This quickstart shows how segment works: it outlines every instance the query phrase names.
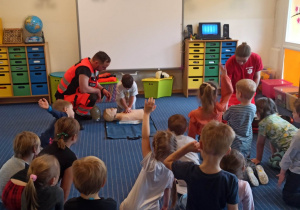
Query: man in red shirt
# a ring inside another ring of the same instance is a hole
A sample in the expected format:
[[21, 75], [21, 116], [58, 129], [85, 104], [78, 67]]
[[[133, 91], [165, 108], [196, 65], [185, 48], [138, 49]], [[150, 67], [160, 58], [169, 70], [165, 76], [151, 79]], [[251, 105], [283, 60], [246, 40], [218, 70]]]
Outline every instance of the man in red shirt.
[[[234, 92], [231, 97], [229, 101], [229, 106], [233, 105], [240, 104], [236, 97], [236, 92], [235, 87], [237, 82], [242, 79], [250, 79], [254, 81], [257, 85], [258, 86], [260, 79], [260, 72], [263, 68], [263, 66], [261, 58], [258, 54], [251, 52], [251, 47], [244, 42], [242, 44], [238, 46], [236, 50], [235, 55], [231, 56], [226, 63], [226, 67], [228, 76], [231, 79], [233, 88], [234, 88]], [[254, 98], [253, 96], [252, 102], [254, 105]]]

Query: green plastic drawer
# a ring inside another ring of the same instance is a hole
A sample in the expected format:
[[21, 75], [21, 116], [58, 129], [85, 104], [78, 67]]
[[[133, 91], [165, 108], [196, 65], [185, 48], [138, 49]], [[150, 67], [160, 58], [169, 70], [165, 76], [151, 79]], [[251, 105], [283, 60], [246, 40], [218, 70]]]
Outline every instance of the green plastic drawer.
[[215, 65], [211, 66], [205, 66], [205, 77], [210, 76], [218, 76], [219, 74], [219, 67], [218, 65]]
[[220, 48], [207, 48], [206, 51], [206, 53], [211, 53], [209, 54], [214, 53], [219, 53], [220, 52]]
[[221, 54], [206, 54], [205, 57], [205, 59], [219, 59], [220, 55]]
[[21, 85], [13, 85], [13, 92], [14, 96], [26, 96], [31, 95], [30, 92], [30, 88], [29, 84], [23, 84]]
[[17, 71], [27, 71], [28, 69], [27, 70], [27, 65], [23, 66], [11, 66], [11, 70], [12, 72]]
[[13, 66], [14, 65], [19, 65], [23, 66], [27, 64], [26, 59], [21, 59], [23, 60], [10, 60], [10, 64]]
[[217, 77], [205, 77], [204, 80], [204, 82], [208, 82], [209, 81], [214, 82], [218, 84], [219, 82], [219, 78]]
[[12, 53], [16, 52], [14, 53], [25, 52], [25, 47], [8, 47], [8, 52]]
[[28, 74], [28, 72], [13, 72], [11, 73], [12, 77], [13, 84], [16, 84], [29, 83]]
[[26, 53], [9, 53], [9, 58], [12, 59], [26, 59]]
[[205, 65], [218, 65], [219, 61], [220, 60], [205, 60]]
[[220, 47], [220, 42], [207, 42], [206, 44], [206, 48]]

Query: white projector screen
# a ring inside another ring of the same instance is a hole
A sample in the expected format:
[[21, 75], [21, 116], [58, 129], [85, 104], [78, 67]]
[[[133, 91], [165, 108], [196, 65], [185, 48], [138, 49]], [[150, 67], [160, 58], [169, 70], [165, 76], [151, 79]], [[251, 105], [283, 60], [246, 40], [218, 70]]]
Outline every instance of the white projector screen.
[[97, 51], [105, 51], [111, 58], [111, 63], [108, 69], [117, 70], [172, 68], [177, 68], [181, 67], [182, 20], [182, 0], [77, 0], [78, 25], [80, 53], [81, 58], [88, 57], [92, 57]]

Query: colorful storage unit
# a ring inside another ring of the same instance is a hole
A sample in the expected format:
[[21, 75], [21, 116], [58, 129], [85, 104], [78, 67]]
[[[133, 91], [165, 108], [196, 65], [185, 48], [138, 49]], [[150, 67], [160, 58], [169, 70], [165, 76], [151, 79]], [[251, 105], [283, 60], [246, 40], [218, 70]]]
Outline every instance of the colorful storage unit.
[[8, 54], [8, 50], [7, 47], [0, 47], [0, 97], [8, 97], [13, 96], [12, 89], [11, 80], [11, 76], [9, 70]]
[[145, 99], [146, 98], [151, 98], [149, 97], [158, 98], [163, 97], [170, 96], [172, 95], [173, 77], [174, 76], [171, 76], [168, 78], [159, 79], [155, 78], [148, 78], [142, 79], [144, 90]]
[[294, 111], [294, 103], [299, 97], [299, 92], [295, 92], [293, 93], [286, 93], [286, 109], [288, 109], [290, 111]]
[[101, 102], [115, 102], [116, 100], [117, 85], [119, 81], [117, 78], [116, 82], [108, 82], [98, 83], [103, 87], [109, 92], [110, 92], [111, 96], [111, 99], [109, 100], [108, 101], [105, 95], [101, 100]]
[[52, 102], [53, 104], [56, 101], [55, 94], [57, 90], [57, 88], [59, 84], [62, 77], [64, 76], [65, 72], [55, 72], [50, 74], [50, 91]]
[[219, 85], [219, 64], [221, 61], [224, 65], [227, 60], [230, 57], [234, 54], [237, 44], [237, 40], [193, 40], [185, 39], [185, 62], [183, 76], [183, 92], [186, 97], [189, 95], [196, 95], [200, 85], [204, 82], [213, 81]]
[[268, 80], [263, 80], [261, 81], [262, 85], [262, 94], [267, 97], [274, 99], [275, 97], [275, 92], [274, 87], [283, 86], [290, 86], [294, 85], [292, 83], [282, 79], [270, 79]]
[[285, 108], [286, 106], [287, 101], [286, 98], [287, 93], [294, 94], [292, 93], [297, 93], [299, 89], [299, 87], [293, 86], [285, 86], [287, 87], [283, 86], [284, 87], [280, 86], [278, 87], [274, 87], [275, 95], [275, 102], [277, 105], [282, 107]]

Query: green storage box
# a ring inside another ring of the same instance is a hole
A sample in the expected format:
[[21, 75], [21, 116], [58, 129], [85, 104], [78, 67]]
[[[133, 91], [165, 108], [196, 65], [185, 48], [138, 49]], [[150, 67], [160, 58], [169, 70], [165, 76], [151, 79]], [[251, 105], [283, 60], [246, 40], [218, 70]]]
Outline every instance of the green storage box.
[[211, 81], [216, 83], [219, 84], [219, 77], [205, 77], [204, 79], [204, 83], [205, 82]]
[[64, 75], [65, 72], [55, 72], [50, 74], [50, 90], [52, 103], [56, 101], [55, 94], [57, 90], [58, 84], [59, 84], [61, 79]]
[[28, 72], [12, 72], [11, 71], [12, 79], [13, 84], [20, 84], [29, 83], [28, 74]]
[[217, 65], [207, 65], [209, 66], [205, 66], [205, 77], [210, 76], [218, 76], [219, 74], [219, 66]]
[[151, 98], [149, 97], [158, 98], [163, 97], [170, 96], [172, 95], [173, 77], [174, 76], [170, 76], [169, 78], [160, 79], [154, 78], [148, 78], [142, 79], [144, 90], [145, 99], [146, 98]]
[[30, 88], [29, 84], [23, 84], [21, 85], [13, 85], [13, 92], [14, 96], [27, 96], [31, 95], [30, 92]]

